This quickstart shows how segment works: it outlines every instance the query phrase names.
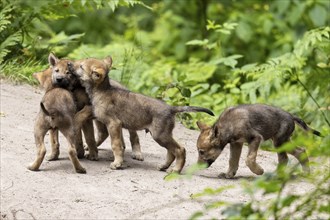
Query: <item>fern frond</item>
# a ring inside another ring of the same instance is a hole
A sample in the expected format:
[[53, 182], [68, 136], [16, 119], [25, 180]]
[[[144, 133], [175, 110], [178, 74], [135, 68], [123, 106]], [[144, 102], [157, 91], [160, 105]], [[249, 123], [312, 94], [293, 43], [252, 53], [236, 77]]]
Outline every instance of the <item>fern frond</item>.
[[20, 31], [18, 31], [11, 35], [6, 38], [0, 45], [0, 63], [2, 63], [5, 56], [10, 52], [7, 48], [13, 46], [17, 44], [17, 42], [21, 41], [22, 37], [22, 35]]
[[11, 24], [10, 18], [12, 18], [12, 15], [9, 13], [14, 9], [12, 5], [7, 5], [7, 6], [2, 9], [1, 8], [0, 15], [0, 33], [4, 30], [10, 25], [8, 24]]

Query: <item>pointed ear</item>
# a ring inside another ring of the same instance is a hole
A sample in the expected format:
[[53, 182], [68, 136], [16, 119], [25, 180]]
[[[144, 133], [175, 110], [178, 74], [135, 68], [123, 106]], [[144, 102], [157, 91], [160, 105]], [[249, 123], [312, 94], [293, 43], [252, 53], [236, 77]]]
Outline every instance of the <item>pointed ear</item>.
[[215, 139], [218, 138], [219, 134], [219, 130], [217, 126], [214, 126], [212, 129], [212, 133], [211, 137]]
[[196, 123], [198, 127], [200, 130], [204, 130], [208, 128], [209, 128], [209, 126], [199, 121], [196, 122], [198, 123]]
[[104, 77], [105, 75], [101, 73], [96, 71], [92, 71], [92, 77], [93, 81], [97, 84], [101, 83], [104, 79]]
[[50, 65], [53, 66], [54, 66], [58, 63], [59, 59], [52, 53], [50, 53], [48, 59]]
[[112, 58], [113, 57], [109, 56], [104, 59], [103, 60], [103, 61], [107, 66], [110, 70], [112, 66]]
[[101, 78], [101, 74], [97, 72], [93, 71], [92, 74], [92, 78], [95, 80], [93, 81], [97, 81]]

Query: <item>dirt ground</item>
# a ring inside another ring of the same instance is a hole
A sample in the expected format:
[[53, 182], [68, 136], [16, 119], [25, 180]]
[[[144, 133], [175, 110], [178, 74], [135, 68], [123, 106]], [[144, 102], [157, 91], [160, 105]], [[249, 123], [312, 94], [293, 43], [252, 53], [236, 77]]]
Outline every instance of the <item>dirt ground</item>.
[[[109, 139], [99, 149], [99, 161], [80, 160], [82, 164], [87, 170], [87, 174], [76, 174], [68, 157], [65, 139], [60, 135], [61, 148], [60, 160], [50, 162], [45, 159], [38, 172], [32, 172], [27, 169], [28, 164], [34, 160], [36, 152], [33, 135], [33, 128], [34, 122], [42, 95], [42, 91], [37, 88], [27, 85], [15, 85], [1, 80], [1, 111], [0, 115], [1, 125], [1, 219], [188, 219], [195, 211], [203, 210], [208, 199], [190, 199], [191, 194], [200, 192], [207, 187], [215, 188], [232, 184], [238, 186], [215, 197], [224, 201], [241, 202], [247, 201], [248, 197], [242, 193], [239, 184], [242, 179], [249, 180], [256, 176], [244, 165], [244, 159], [241, 159], [236, 179], [231, 180], [221, 179], [217, 177], [220, 172], [225, 172], [227, 168], [229, 152], [228, 147], [210, 168], [198, 172], [189, 180], [164, 181], [165, 172], [157, 171], [157, 165], [165, 161], [166, 151], [153, 141], [150, 135], [140, 131], [139, 135], [143, 153], [145, 158], [143, 162], [130, 159], [131, 150], [128, 139], [128, 132], [124, 132], [126, 145], [125, 162], [127, 168], [120, 170], [111, 170], [109, 166], [112, 156]], [[177, 123], [174, 133], [175, 138], [187, 149], [187, 161], [183, 172], [197, 160], [196, 142], [198, 135], [198, 131], [192, 131]], [[276, 154], [260, 151], [257, 160], [266, 172], [271, 172], [275, 169], [277, 162]], [[303, 193], [309, 190], [311, 186], [307, 183], [299, 182], [289, 191]], [[220, 212], [214, 211], [205, 216], [220, 218]], [[48, 141], [50, 137], [46, 136], [46, 145], [49, 153], [50, 147]], [[246, 155], [246, 146], [241, 156]], [[290, 157], [290, 162], [296, 160]]]

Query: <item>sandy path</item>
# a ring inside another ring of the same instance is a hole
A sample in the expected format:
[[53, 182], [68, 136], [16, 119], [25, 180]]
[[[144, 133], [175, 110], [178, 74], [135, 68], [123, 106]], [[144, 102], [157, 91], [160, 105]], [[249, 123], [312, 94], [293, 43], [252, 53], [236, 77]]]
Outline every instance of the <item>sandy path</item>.
[[[45, 160], [41, 166], [41, 171], [35, 173], [26, 169], [27, 165], [33, 161], [36, 152], [33, 135], [34, 118], [39, 110], [39, 102], [43, 94], [39, 89], [26, 85], [15, 85], [1, 81], [1, 124], [1, 219], [188, 219], [195, 211], [202, 210], [206, 201], [189, 199], [191, 194], [200, 192], [207, 187], [218, 187], [230, 184], [238, 185], [242, 178], [254, 176], [246, 167], [243, 160], [240, 161], [240, 168], [237, 173], [238, 179], [228, 180], [217, 178], [218, 173], [226, 171], [228, 160], [228, 149], [226, 148], [220, 158], [209, 168], [195, 174], [191, 180], [176, 180], [168, 182], [163, 179], [166, 173], [157, 171], [156, 167], [165, 160], [166, 151], [154, 142], [148, 133], [139, 132], [140, 140], [145, 159], [143, 162], [133, 160], [130, 156], [131, 150], [128, 139], [128, 132], [124, 132], [127, 148], [125, 156], [126, 169], [113, 171], [109, 167], [112, 156], [109, 139], [102, 145], [99, 151], [99, 161], [80, 160], [82, 164], [87, 170], [87, 174], [83, 175], [75, 173], [69, 160], [65, 140], [60, 136], [61, 146], [60, 160], [49, 162]], [[177, 123], [174, 133], [175, 138], [187, 149], [187, 160], [185, 169], [197, 161], [197, 153], [195, 147], [198, 131], [189, 130]], [[260, 152], [258, 161], [267, 173], [275, 169], [277, 159], [276, 155], [268, 152]], [[229, 201], [245, 201], [249, 199], [236, 187], [219, 195], [219, 199]], [[299, 187], [294, 187], [293, 190], [305, 191], [309, 188], [308, 184], [301, 183]], [[210, 216], [219, 216], [218, 212], [211, 212]], [[47, 149], [51, 149], [46, 136]], [[245, 147], [242, 155], [247, 155]]]

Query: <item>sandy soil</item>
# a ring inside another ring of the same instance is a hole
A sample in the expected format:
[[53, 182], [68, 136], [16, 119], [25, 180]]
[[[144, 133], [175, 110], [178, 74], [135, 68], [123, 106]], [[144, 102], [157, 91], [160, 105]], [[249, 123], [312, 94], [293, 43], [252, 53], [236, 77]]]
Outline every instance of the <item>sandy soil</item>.
[[[209, 168], [198, 172], [189, 180], [164, 181], [165, 172], [156, 171], [157, 166], [165, 160], [166, 151], [154, 142], [149, 134], [139, 132], [140, 140], [145, 159], [142, 163], [130, 158], [131, 150], [128, 139], [128, 132], [124, 133], [127, 147], [125, 155], [126, 169], [113, 171], [109, 167], [112, 156], [109, 139], [99, 149], [99, 161], [80, 160], [82, 164], [87, 170], [87, 174], [76, 174], [68, 157], [65, 139], [60, 135], [61, 147], [61, 152], [59, 161], [44, 161], [39, 172], [31, 172], [25, 167], [34, 160], [36, 152], [33, 135], [33, 128], [35, 116], [39, 110], [39, 103], [43, 93], [37, 88], [26, 85], [14, 85], [7, 82], [1, 81], [1, 176], [1, 219], [187, 219], [195, 212], [203, 209], [207, 201], [202, 199], [196, 200], [191, 199], [190, 195], [201, 191], [207, 187], [218, 187], [233, 184], [238, 187], [226, 191], [215, 198], [226, 201], [243, 202], [248, 200], [247, 196], [240, 191], [239, 184], [242, 179], [250, 180], [254, 176], [241, 160], [236, 179], [231, 180], [221, 179], [217, 177], [220, 172], [226, 172], [229, 152], [227, 147], [217, 161]], [[184, 171], [197, 160], [196, 143], [198, 132], [190, 130], [177, 123], [174, 133], [175, 138], [187, 149], [187, 161]], [[272, 153], [261, 151], [257, 160], [266, 172], [273, 172], [277, 163], [277, 156]], [[310, 184], [301, 182], [292, 188], [291, 192], [304, 192], [310, 190]], [[215, 211], [209, 213], [208, 218], [212, 216], [219, 218], [220, 213]], [[49, 137], [46, 137], [47, 149], [51, 150], [48, 141]], [[246, 146], [242, 155], [246, 155]]]

